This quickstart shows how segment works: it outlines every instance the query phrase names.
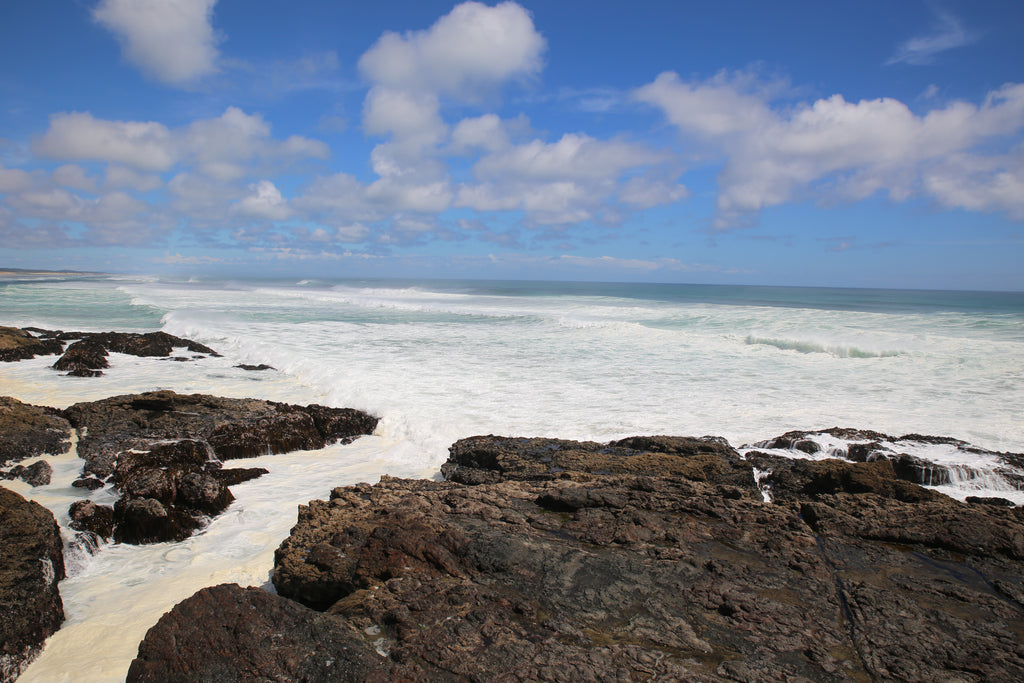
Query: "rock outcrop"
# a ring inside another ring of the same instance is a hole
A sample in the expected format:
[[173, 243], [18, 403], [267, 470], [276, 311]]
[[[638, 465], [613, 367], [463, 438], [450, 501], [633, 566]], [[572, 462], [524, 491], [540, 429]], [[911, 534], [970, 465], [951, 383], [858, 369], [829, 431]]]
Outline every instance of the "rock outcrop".
[[59, 628], [64, 618], [63, 606], [57, 584], [64, 576], [62, 543], [58, 527], [50, 512], [37, 503], [26, 500], [13, 491], [0, 487], [0, 680], [4, 683], [15, 680], [23, 669], [38, 655], [45, 640]]
[[56, 339], [49, 338], [43, 339], [36, 336], [29, 331], [18, 328], [0, 326], [0, 362], [10, 362], [29, 359], [39, 356], [61, 354], [64, 348], [63, 343]]
[[0, 467], [30, 458], [46, 454], [61, 454], [67, 452], [70, 447], [71, 425], [56, 409], [25, 404], [13, 398], [0, 396]]
[[125, 543], [145, 543], [182, 540], [204, 525], [205, 519], [223, 511], [234, 499], [227, 486], [262, 475], [266, 470], [251, 468], [240, 471], [221, 469], [223, 460], [322, 448], [330, 443], [373, 432], [378, 419], [360, 411], [319, 406], [300, 406], [253, 399], [234, 399], [203, 395], [181, 395], [167, 390], [74, 404], [63, 413], [74, 427], [85, 432], [78, 445], [78, 455], [85, 460], [81, 487], [96, 487], [91, 482], [110, 481], [122, 495], [113, 507], [97, 506], [72, 510], [72, 529]]
[[[890, 462], [855, 463], [825, 459], [805, 462], [759, 453], [750, 461], [716, 438], [638, 437], [602, 445], [548, 439], [476, 437], [453, 444], [444, 482], [394, 479], [333, 490], [330, 499], [301, 506], [298, 523], [276, 553], [272, 603], [291, 598], [312, 611], [272, 632], [298, 642], [295, 630], [308, 632], [318, 613], [335, 618], [338, 637], [356, 635], [348, 644], [348, 680], [655, 681], [1019, 681], [1024, 674], [1024, 512], [1020, 509], [958, 502], [897, 478]], [[230, 661], [254, 677], [273, 679], [281, 669], [262, 669], [253, 647], [267, 637], [265, 630], [233, 637], [217, 612], [229, 609], [196, 596], [168, 613], [144, 640], [129, 681], [162, 667], [199, 679], [210, 679]], [[764, 485], [771, 485], [774, 503], [764, 502]], [[233, 601], [250, 605], [235, 587]], [[226, 674], [217, 680], [242, 680], [242, 675]], [[171, 646], [196, 655], [179, 658]], [[204, 647], [216, 630], [216, 648]]]
[[[295, 681], [339, 683], [373, 680], [384, 682], [391, 680], [380, 675], [386, 668], [384, 659], [365, 644], [365, 635], [340, 618], [315, 611], [257, 588], [241, 588], [233, 583], [203, 589], [174, 608], [170, 614], [149, 631], [128, 673], [128, 680], [161, 683], [192, 683], [197, 680], [216, 681]], [[196, 661], [208, 662], [204, 672], [197, 677], [194, 667]]]
[[[102, 375], [102, 370], [109, 367], [108, 353], [112, 352], [140, 356], [156, 356], [171, 357], [177, 347], [201, 356], [220, 356], [213, 349], [194, 341], [178, 337], [161, 331], [145, 333], [107, 332], [101, 333], [45, 330], [37, 328], [26, 328], [0, 327], [0, 361], [19, 361], [43, 355], [64, 354], [51, 366], [71, 376], [92, 377]], [[65, 343], [73, 342], [65, 350]]]

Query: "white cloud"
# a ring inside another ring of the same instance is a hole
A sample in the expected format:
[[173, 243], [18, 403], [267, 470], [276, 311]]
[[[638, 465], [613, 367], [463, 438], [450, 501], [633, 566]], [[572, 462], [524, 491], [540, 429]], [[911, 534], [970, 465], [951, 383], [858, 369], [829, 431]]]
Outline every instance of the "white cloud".
[[253, 171], [253, 164], [287, 164], [309, 158], [326, 159], [330, 150], [323, 142], [294, 135], [282, 141], [272, 139], [270, 125], [258, 114], [248, 114], [235, 107], [228, 107], [220, 117], [198, 120], [182, 128], [170, 129], [158, 122], [112, 121], [94, 118], [89, 112], [62, 113], [51, 116], [49, 129], [32, 143], [35, 154], [61, 160], [98, 161], [122, 165], [142, 171], [165, 172], [178, 165], [194, 165], [196, 169], [217, 180], [236, 180]]
[[[566, 225], [594, 219], [610, 211], [608, 204], [619, 193], [620, 180], [626, 173], [661, 163], [667, 157], [642, 145], [621, 140], [598, 140], [582, 134], [567, 134], [551, 144], [537, 139], [520, 145], [501, 144], [494, 152], [485, 155], [474, 165], [473, 172], [479, 182], [460, 185], [455, 205], [483, 211], [523, 210], [532, 225]], [[626, 191], [639, 207], [649, 200], [659, 204], [674, 194], [677, 200], [684, 195], [678, 192], [661, 192], [656, 201], [650, 189], [645, 200], [640, 199], [641, 180], [634, 180]], [[495, 127], [495, 121], [472, 121], [483, 130]]]
[[166, 171], [177, 161], [176, 153], [169, 129], [160, 123], [152, 122], [112, 121], [97, 119], [87, 112], [58, 113], [50, 117], [50, 127], [44, 135], [33, 142], [32, 149], [37, 154], [55, 159], [70, 160], [95, 160], [119, 163], [146, 171]]
[[634, 94], [636, 99], [661, 108], [671, 123], [689, 133], [705, 138], [719, 138], [740, 133], [749, 133], [765, 127], [774, 116], [761, 96], [746, 91], [742, 84], [724, 74], [702, 83], [685, 83], [675, 72], [666, 72], [659, 75], [655, 81], [636, 90]]
[[106, 170], [104, 183], [107, 188], [129, 188], [141, 192], [147, 192], [157, 189], [164, 184], [159, 175], [140, 173], [120, 165], [109, 165]]
[[95, 20], [114, 33], [121, 42], [125, 58], [145, 73], [171, 85], [185, 85], [217, 71], [218, 45], [219, 39], [211, 24], [213, 9], [216, 0], [102, 0], [96, 7], [93, 13]]
[[262, 180], [250, 187], [250, 194], [242, 199], [233, 206], [232, 211], [237, 214], [246, 217], [269, 221], [279, 221], [284, 220], [290, 216], [291, 212], [286, 202], [277, 187], [270, 180]]
[[456, 154], [465, 154], [479, 150], [495, 152], [505, 149], [510, 145], [510, 138], [504, 122], [495, 114], [489, 113], [479, 117], [462, 119], [455, 127], [451, 136], [451, 144], [452, 152]]
[[424, 149], [438, 144], [447, 132], [447, 128], [441, 119], [439, 112], [439, 104], [436, 95], [394, 89], [385, 87], [375, 87], [370, 90], [364, 103], [364, 127], [367, 132], [374, 135], [394, 135], [396, 140], [413, 153], [418, 154]]
[[35, 184], [34, 175], [21, 169], [11, 169], [0, 167], [0, 193], [18, 192], [29, 189]]
[[656, 162], [664, 157], [640, 145], [617, 140], [600, 141], [586, 135], [569, 133], [554, 143], [547, 143], [537, 140], [485, 156], [474, 167], [475, 174], [482, 178], [489, 178], [509, 176], [542, 180], [577, 179], [614, 179], [628, 169]]
[[381, 218], [380, 212], [369, 204], [365, 196], [365, 187], [354, 177], [345, 173], [338, 173], [333, 175], [318, 178], [300, 195], [291, 201], [291, 205], [297, 210], [323, 223], [336, 223], [341, 224], [350, 222], [373, 221]]
[[220, 117], [195, 121], [179, 133], [179, 146], [200, 171], [216, 179], [224, 181], [236, 180], [250, 173], [253, 162], [262, 161], [285, 164], [306, 158], [326, 159], [329, 155], [329, 148], [322, 142], [297, 136], [292, 136], [283, 141], [272, 140], [270, 126], [259, 114], [248, 114], [235, 107], [228, 107]]
[[[714, 149], [726, 160], [719, 178], [716, 227], [722, 229], [745, 224], [762, 209], [796, 199], [810, 197], [858, 200], [884, 189], [898, 202], [923, 193], [945, 204], [949, 200], [941, 191], [948, 183], [922, 181], [949, 156], [966, 152], [997, 138], [1015, 135], [1024, 127], [1024, 84], [1009, 84], [989, 94], [980, 106], [956, 100], [919, 116], [901, 102], [888, 98], [848, 102], [839, 94], [804, 105], [777, 110], [770, 107], [766, 97], [745, 92], [741, 87], [719, 77], [708, 83], [687, 84], [674, 74], [662, 74], [652, 83], [635, 91], [637, 99], [658, 106], [679, 129], [687, 143]], [[983, 176], [975, 174], [975, 182], [988, 183]], [[746, 102], [743, 112], [731, 107]]]
[[680, 184], [656, 177], [637, 176], [630, 179], [624, 183], [619, 193], [620, 200], [630, 206], [641, 209], [646, 209], [679, 201], [689, 196], [689, 192], [686, 187]]
[[359, 68], [366, 77], [375, 83], [402, 90], [438, 93], [476, 100], [481, 88], [487, 88], [511, 78], [532, 76], [539, 72], [543, 65], [541, 57], [545, 47], [544, 38], [536, 31], [529, 13], [515, 2], [504, 2], [492, 7], [476, 2], [465, 2], [456, 7], [426, 30], [408, 32], [403, 35], [387, 32], [359, 59]]
[[71, 164], [67, 164], [61, 166], [54, 170], [52, 177], [53, 181], [59, 185], [70, 188], [90, 192], [95, 190], [97, 184], [94, 178], [88, 177], [84, 169], [79, 166]]
[[889, 65], [903, 63], [914, 65], [924, 65], [934, 63], [936, 55], [942, 52], [974, 43], [980, 37], [977, 33], [966, 29], [961, 21], [954, 15], [946, 11], [937, 11], [934, 24], [928, 33], [912, 38], [901, 44], [894, 55], [885, 63]]

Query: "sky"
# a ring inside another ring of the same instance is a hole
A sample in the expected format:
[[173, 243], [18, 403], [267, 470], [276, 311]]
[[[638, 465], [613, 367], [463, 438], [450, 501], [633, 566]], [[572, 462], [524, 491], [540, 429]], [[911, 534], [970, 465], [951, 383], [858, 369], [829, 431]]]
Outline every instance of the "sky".
[[748, 1], [561, 0], [455, 4], [430, 0], [34, 0], [0, 5], [0, 267], [189, 275], [542, 279], [953, 289], [1024, 290], [1024, 5], [1020, 0]]

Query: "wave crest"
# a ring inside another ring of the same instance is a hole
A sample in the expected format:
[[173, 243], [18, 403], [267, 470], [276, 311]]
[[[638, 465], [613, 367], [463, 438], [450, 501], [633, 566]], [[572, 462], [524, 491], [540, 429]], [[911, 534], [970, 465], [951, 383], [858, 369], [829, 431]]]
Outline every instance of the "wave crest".
[[813, 342], [798, 340], [763, 338], [750, 335], [745, 338], [746, 345], [761, 345], [774, 347], [783, 350], [790, 350], [805, 354], [818, 353], [823, 353], [839, 358], [885, 358], [903, 355], [902, 351], [871, 351], [851, 346], [829, 345]]

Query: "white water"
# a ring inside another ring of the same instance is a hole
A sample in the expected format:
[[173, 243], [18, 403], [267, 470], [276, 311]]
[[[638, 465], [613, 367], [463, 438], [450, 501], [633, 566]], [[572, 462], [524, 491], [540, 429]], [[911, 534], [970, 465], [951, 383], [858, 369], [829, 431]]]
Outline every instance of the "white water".
[[[205, 343], [225, 355], [187, 363], [112, 354], [105, 376], [85, 379], [63, 377], [48, 368], [53, 357], [0, 365], [0, 393], [31, 403], [59, 407], [118, 394], [160, 389], [360, 408], [383, 417], [375, 436], [316, 452], [267, 457], [237, 465], [267, 467], [272, 474], [231, 488], [238, 500], [201, 534], [181, 543], [104, 547], [94, 557], [69, 558], [70, 577], [61, 584], [68, 619], [22, 681], [121, 681], [142, 637], [163, 612], [201, 587], [227, 581], [266, 585], [274, 551], [295, 520], [296, 506], [327, 495], [333, 486], [376, 480], [381, 475], [433, 476], [455, 439], [484, 433], [605, 440], [637, 434], [721, 435], [737, 446], [795, 430], [847, 425], [897, 435], [913, 432], [951, 436], [991, 450], [1024, 451], [1024, 313], [889, 312], [753, 305], [628, 298], [575, 291], [542, 297], [524, 291], [488, 292], [307, 282], [296, 285], [257, 283], [172, 283], [126, 278], [116, 282], [66, 282], [0, 289], [0, 324], [90, 331], [159, 329]], [[73, 455], [54, 459], [54, 484], [34, 490], [16, 481], [6, 484], [50, 507], [63, 525], [71, 502], [88, 494], [69, 486], [79, 468]], [[914, 453], [903, 443], [897, 451], [952, 465], [992, 467], [953, 449]], [[957, 495], [997, 495], [1024, 502], [996, 482], [975, 479], [947, 492]], [[277, 371], [247, 372], [233, 365], [268, 363]]]

